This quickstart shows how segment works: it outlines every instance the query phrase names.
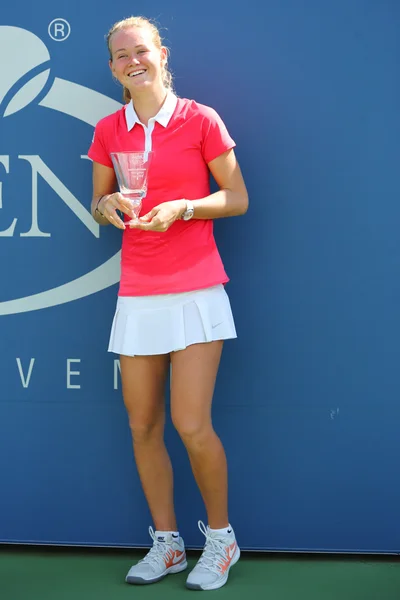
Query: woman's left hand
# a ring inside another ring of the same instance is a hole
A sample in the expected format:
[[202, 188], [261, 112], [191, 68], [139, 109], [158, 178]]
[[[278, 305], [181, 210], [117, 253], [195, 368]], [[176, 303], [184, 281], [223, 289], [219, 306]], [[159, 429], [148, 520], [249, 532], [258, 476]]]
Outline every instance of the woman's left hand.
[[186, 209], [186, 204], [185, 200], [175, 200], [162, 203], [153, 208], [150, 212], [136, 220], [132, 220], [127, 224], [130, 228], [162, 232], [167, 231], [172, 224], [181, 216]]

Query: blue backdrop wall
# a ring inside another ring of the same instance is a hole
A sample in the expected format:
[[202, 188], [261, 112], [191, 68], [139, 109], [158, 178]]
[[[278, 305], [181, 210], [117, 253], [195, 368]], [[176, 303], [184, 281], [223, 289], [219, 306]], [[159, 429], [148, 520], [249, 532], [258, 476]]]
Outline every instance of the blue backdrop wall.
[[[100, 230], [90, 217], [91, 165], [86, 156], [96, 120], [118, 108], [122, 92], [110, 78], [104, 36], [112, 23], [134, 12], [158, 19], [170, 48], [177, 93], [213, 106], [222, 116], [237, 144], [237, 152], [250, 193], [251, 208], [245, 217], [216, 223], [216, 236], [231, 282], [228, 286], [240, 339], [226, 345], [215, 397], [214, 422], [225, 444], [229, 461], [231, 519], [243, 549], [366, 552], [396, 552], [400, 551], [398, 461], [400, 300], [399, 169], [399, 5], [390, 1], [358, 0], [329, 2], [292, 0], [193, 2], [169, 1], [100, 3], [45, 0], [34, 6], [23, 0], [3, 5], [0, 32], [0, 402], [0, 541], [15, 542], [123, 546], [148, 544], [149, 517], [133, 461], [129, 431], [123, 407], [117, 359], [106, 351], [117, 291], [120, 232], [111, 228]], [[168, 422], [167, 439], [176, 473], [176, 492], [180, 531], [191, 548], [203, 544], [196, 520], [206, 517], [182, 444]]]

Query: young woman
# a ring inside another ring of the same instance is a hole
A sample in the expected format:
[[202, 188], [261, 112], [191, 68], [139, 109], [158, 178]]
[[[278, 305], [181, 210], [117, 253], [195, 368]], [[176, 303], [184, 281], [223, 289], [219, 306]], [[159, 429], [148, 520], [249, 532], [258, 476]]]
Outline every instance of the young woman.
[[[205, 537], [205, 547], [200, 559], [187, 578], [188, 588], [207, 590], [217, 589], [226, 583], [230, 569], [239, 559], [240, 551], [228, 517], [226, 455], [211, 422], [211, 403], [224, 340], [237, 337], [225, 285], [228, 280], [213, 235], [213, 219], [244, 214], [248, 207], [247, 191], [234, 151], [235, 144], [217, 113], [211, 108], [188, 99], [179, 98], [173, 93], [171, 76], [167, 68], [168, 51], [162, 44], [158, 29], [146, 18], [132, 17], [115, 24], [107, 36], [111, 72], [124, 88], [125, 106], [97, 124], [89, 155], [93, 162], [93, 188], [92, 215], [102, 225], [112, 224], [123, 230], [120, 288], [110, 339], [109, 351], [120, 354], [123, 395], [132, 434], [135, 461], [156, 530], [149, 529], [154, 544], [145, 558], [131, 568], [126, 578], [129, 583], [154, 583], [169, 573], [178, 573], [187, 567], [184, 543], [178, 530], [173, 501], [173, 472], [164, 441], [165, 404], [163, 395], [167, 375], [171, 364], [171, 418], [188, 452], [193, 473], [205, 504], [208, 521], [207, 527], [199, 520], [199, 527]], [[129, 219], [129, 201], [118, 192], [110, 152], [135, 151], [153, 151], [147, 191], [139, 220]], [[210, 172], [220, 189], [211, 195], [209, 184]]]

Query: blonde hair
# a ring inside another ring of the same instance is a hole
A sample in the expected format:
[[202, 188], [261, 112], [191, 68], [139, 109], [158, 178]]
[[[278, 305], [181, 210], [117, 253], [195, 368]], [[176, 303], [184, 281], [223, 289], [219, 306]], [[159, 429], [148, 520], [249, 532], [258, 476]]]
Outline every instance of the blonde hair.
[[[155, 45], [160, 51], [163, 45], [159, 30], [155, 24], [145, 17], [138, 16], [136, 17], [132, 16], [115, 23], [111, 28], [106, 36], [106, 41], [110, 56], [110, 60], [113, 60], [111, 49], [111, 38], [114, 33], [120, 30], [132, 27], [147, 28], [149, 29], [152, 35], [152, 40]], [[171, 72], [167, 69], [167, 61], [162, 69], [162, 80], [164, 85], [168, 90], [173, 91], [173, 81]], [[131, 99], [131, 95], [128, 89], [124, 86], [123, 91], [123, 99], [127, 104]], [[166, 48], [168, 58], [169, 55], [169, 49]]]

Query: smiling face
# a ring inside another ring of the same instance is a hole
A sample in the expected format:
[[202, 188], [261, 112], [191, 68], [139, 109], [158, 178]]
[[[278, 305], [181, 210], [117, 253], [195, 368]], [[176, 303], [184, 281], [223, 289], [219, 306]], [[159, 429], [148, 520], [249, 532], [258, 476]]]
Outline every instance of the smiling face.
[[132, 26], [120, 29], [114, 32], [110, 38], [109, 42], [110, 56], [111, 54], [110, 67], [113, 74], [124, 87], [128, 89], [133, 97], [137, 92], [150, 89], [163, 87], [163, 70], [167, 57], [167, 53], [164, 47], [159, 48], [155, 45], [151, 30], [147, 27]]

